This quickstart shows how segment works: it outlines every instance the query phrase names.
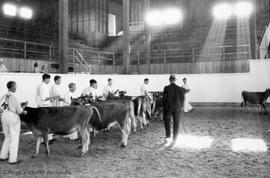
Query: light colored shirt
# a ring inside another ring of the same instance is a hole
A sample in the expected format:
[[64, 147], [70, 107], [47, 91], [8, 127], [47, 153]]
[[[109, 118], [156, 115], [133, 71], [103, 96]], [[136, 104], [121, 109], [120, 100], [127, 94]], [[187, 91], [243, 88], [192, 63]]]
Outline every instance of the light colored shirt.
[[3, 63], [1, 66], [0, 64], [0, 72], [9, 72], [9, 71]]
[[183, 87], [183, 88], [187, 90], [190, 90], [190, 88], [188, 84], [185, 84], [181, 86]]
[[109, 93], [114, 94], [115, 91], [112, 86], [108, 85], [106, 85], [103, 90], [103, 95], [106, 99], [107, 97], [109, 94]]
[[50, 107], [51, 105], [51, 104], [50, 100], [47, 100], [46, 102], [46, 98], [48, 98], [50, 96], [49, 91], [50, 91], [49, 89], [49, 85], [44, 83], [43, 83], [39, 85], [37, 89], [36, 100], [38, 108], [39, 107]]
[[93, 96], [93, 99], [95, 99], [99, 97], [100, 95], [100, 94], [97, 89], [96, 89], [92, 87], [87, 87], [89, 88], [84, 89], [82, 95], [83, 96]]
[[[53, 84], [49, 92], [49, 96], [51, 97], [60, 96], [61, 98], [61, 89], [60, 85], [58, 85], [54, 84], [54, 86]], [[53, 99], [52, 101], [51, 99], [52, 106], [57, 107], [61, 106], [62, 104], [62, 102], [58, 99]]]
[[23, 111], [22, 106], [21, 108], [21, 103], [19, 102], [17, 98], [13, 92], [9, 92], [1, 98], [1, 106], [2, 104], [2, 103], [6, 101], [7, 106], [8, 104], [8, 109], [9, 111], [17, 114], [21, 114]]
[[72, 105], [71, 104], [72, 100], [71, 99], [73, 98], [77, 98], [77, 94], [76, 96], [74, 91], [73, 93], [69, 91], [65, 93], [67, 94], [64, 95], [64, 100], [63, 105], [66, 106]]
[[35, 67], [34, 70], [35, 73], [40, 73], [40, 69], [37, 67]]
[[148, 85], [144, 84], [141, 86], [141, 96], [145, 96], [145, 92], [149, 93], [148, 92]]

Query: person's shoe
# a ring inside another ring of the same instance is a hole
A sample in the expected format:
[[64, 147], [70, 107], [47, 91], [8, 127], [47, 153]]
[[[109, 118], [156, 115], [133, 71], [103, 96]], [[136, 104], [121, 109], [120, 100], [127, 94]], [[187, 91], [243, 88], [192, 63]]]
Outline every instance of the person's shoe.
[[8, 160], [8, 158], [6, 159], [0, 159], [0, 162], [3, 162]]
[[16, 162], [8, 163], [11, 165], [19, 164], [23, 162], [23, 160], [17, 160]]
[[192, 112], [196, 109], [193, 108], [189, 111]]
[[166, 145], [168, 145], [172, 142], [172, 138], [168, 137], [166, 137], [164, 141], [165, 146]]

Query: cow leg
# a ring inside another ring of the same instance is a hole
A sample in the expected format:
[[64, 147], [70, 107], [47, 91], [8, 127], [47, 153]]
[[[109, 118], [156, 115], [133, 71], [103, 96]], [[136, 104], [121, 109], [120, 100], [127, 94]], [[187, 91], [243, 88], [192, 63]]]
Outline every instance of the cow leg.
[[45, 145], [47, 157], [48, 156], [50, 155], [49, 142], [48, 133], [44, 133], [43, 136], [43, 138]]
[[90, 142], [90, 139], [88, 130], [86, 128], [84, 129], [80, 129], [81, 137], [82, 141], [82, 145], [81, 156], [84, 156], [85, 154], [88, 150]]
[[137, 117], [136, 117], [140, 127], [140, 130], [143, 130], [143, 118], [142, 117], [138, 115]]
[[142, 121], [144, 126], [148, 125], [147, 124], [147, 121], [146, 114], [147, 113], [143, 112], [142, 117]]
[[38, 137], [37, 139], [36, 150], [35, 155], [32, 156], [32, 158], [36, 158], [38, 156], [39, 152], [40, 145], [42, 141], [42, 137]]
[[123, 124], [120, 124], [121, 132], [122, 130], [122, 138], [121, 147], [126, 147], [127, 145], [128, 137], [130, 133], [131, 127], [131, 121], [129, 117], [128, 116]]
[[[267, 115], [266, 107], [264, 103], [261, 103], [261, 112], [265, 114], [263, 115]], [[264, 108], [264, 113], [263, 111]]]

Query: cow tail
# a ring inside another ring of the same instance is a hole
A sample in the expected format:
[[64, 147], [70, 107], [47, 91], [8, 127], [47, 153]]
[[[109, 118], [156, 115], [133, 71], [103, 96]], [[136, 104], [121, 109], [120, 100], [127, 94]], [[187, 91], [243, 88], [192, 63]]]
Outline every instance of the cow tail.
[[102, 122], [101, 115], [97, 107], [93, 106], [91, 106], [92, 109], [96, 111], [99, 119], [100, 123]]

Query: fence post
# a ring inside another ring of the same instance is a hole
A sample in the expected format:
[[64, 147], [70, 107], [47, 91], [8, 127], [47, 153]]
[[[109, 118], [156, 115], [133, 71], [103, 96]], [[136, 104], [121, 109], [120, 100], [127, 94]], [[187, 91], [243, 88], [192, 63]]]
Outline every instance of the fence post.
[[137, 57], [137, 63], [139, 66], [140, 62], [140, 52], [138, 50]]
[[24, 42], [24, 59], [26, 59], [27, 55], [27, 42]]
[[166, 64], [166, 50], [164, 50], [164, 64]]
[[193, 64], [195, 61], [195, 50], [196, 49], [192, 48], [192, 56]]
[[113, 71], [115, 74], [115, 53], [113, 53]]
[[222, 61], [225, 60], [225, 47], [222, 47]]
[[72, 48], [72, 54], [73, 52], [72, 58], [74, 64], [75, 62], [74, 57], [75, 53], [74, 52], [74, 48]]
[[98, 52], [98, 66], [100, 63], [100, 52]]
[[49, 57], [51, 61], [52, 59], [52, 46], [50, 44], [49, 49]]

